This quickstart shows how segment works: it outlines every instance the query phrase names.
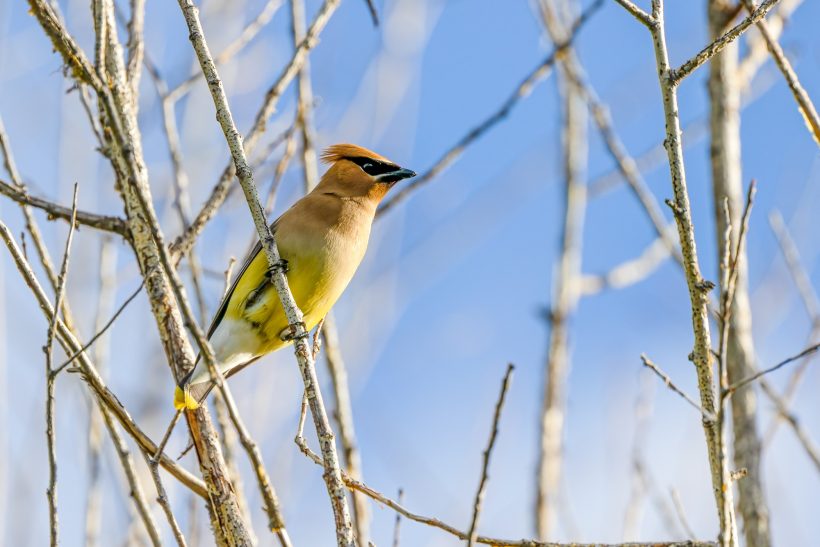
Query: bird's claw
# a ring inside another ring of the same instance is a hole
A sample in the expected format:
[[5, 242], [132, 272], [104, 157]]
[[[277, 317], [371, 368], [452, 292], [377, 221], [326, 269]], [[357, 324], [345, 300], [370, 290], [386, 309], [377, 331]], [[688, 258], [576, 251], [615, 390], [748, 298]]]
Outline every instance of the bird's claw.
[[289, 270], [289, 262], [285, 259], [281, 258], [277, 261], [266, 270], [265, 276], [270, 280], [275, 274], [280, 273], [287, 274]]
[[[309, 333], [304, 322], [300, 322], [295, 324], [290, 325], [281, 331], [280, 335], [280, 339], [286, 342], [290, 342], [308, 337]], [[298, 327], [301, 327], [301, 333], [298, 333]]]

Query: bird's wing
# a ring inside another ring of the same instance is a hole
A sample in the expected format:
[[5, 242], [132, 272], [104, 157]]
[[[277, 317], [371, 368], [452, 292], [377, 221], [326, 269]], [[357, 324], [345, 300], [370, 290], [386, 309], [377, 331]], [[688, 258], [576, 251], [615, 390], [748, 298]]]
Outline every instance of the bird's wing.
[[[226, 293], [216, 312], [208, 331], [207, 338], [210, 339], [226, 313], [227, 307], [240, 280], [252, 262], [262, 249], [260, 241], [257, 241], [249, 253], [241, 269], [234, 278], [230, 287]], [[278, 218], [270, 227], [272, 235], [275, 234]]]

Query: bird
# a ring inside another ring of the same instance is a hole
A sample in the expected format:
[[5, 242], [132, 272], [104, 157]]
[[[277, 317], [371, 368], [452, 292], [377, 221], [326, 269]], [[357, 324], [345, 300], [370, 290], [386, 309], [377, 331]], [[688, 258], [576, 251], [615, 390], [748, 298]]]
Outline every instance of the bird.
[[[271, 229], [292, 294], [304, 317], [305, 327], [308, 332], [329, 312], [351, 280], [365, 255], [372, 225], [379, 203], [397, 182], [417, 175], [369, 149], [352, 144], [337, 144], [327, 148], [320, 157], [329, 167], [317, 185], [273, 222]], [[217, 365], [224, 377], [232, 376], [261, 357], [291, 344], [290, 327], [271, 277], [271, 270], [261, 244], [257, 241], [215, 313], [207, 335], [214, 352]], [[207, 366], [199, 357], [194, 368], [175, 388], [174, 405], [177, 410], [198, 408], [214, 385]]]

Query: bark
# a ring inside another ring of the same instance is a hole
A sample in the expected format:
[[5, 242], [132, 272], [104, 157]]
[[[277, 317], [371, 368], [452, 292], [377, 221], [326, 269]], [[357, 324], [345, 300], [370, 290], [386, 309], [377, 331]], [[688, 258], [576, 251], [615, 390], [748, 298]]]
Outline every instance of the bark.
[[[740, 87], [737, 77], [738, 43], [732, 43], [710, 61], [709, 83], [711, 140], [710, 149], [718, 260], [725, 255], [727, 221], [724, 211], [724, 203], [728, 201], [730, 221], [734, 228], [730, 243], [733, 250], [736, 246], [743, 207], [740, 138]], [[756, 416], [757, 398], [753, 386], [745, 386], [731, 397], [734, 469], [747, 468], [748, 475], [738, 482], [738, 507], [743, 520], [743, 530], [748, 547], [765, 547], [770, 544], [767, 506], [764, 498], [760, 465], [760, 445]], [[727, 361], [726, 365], [729, 384], [753, 374], [755, 361], [751, 324], [746, 253], [743, 245], [737, 259], [737, 277], [728, 333]], [[712, 37], [716, 38], [722, 34], [732, 5], [724, 0], [711, 0], [708, 7], [709, 24]]]

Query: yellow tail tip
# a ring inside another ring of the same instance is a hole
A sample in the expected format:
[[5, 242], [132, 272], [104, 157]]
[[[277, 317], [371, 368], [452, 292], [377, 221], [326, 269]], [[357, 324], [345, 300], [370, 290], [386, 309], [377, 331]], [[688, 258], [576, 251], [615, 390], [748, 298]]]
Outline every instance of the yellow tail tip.
[[194, 410], [198, 409], [200, 405], [190, 392], [188, 385], [183, 389], [178, 386], [175, 388], [174, 401], [174, 407], [178, 410]]

